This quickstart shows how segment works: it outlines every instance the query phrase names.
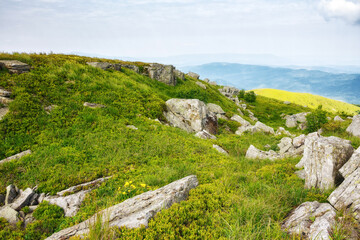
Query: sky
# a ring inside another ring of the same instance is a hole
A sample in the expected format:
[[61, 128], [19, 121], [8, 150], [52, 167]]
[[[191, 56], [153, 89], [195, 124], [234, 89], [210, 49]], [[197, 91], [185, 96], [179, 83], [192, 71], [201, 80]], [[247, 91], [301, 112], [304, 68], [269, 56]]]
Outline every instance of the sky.
[[96, 54], [104, 56], [142, 58], [146, 59], [183, 55], [213, 54], [217, 55], [232, 54], [244, 54], [261, 56], [265, 54], [281, 58], [293, 63], [312, 65], [360, 65], [360, 0], [0, 0], [0, 51], [9, 52], [32, 52], [79, 53]]

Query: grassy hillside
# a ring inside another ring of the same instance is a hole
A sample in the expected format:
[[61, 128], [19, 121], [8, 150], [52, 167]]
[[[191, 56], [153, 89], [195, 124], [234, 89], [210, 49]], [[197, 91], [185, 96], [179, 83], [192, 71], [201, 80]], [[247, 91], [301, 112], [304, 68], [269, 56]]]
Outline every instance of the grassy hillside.
[[308, 106], [309, 108], [316, 109], [320, 105], [322, 105], [324, 110], [335, 113], [338, 112], [344, 112], [348, 114], [353, 114], [360, 110], [360, 107], [354, 105], [320, 96], [307, 93], [300, 93], [290, 92], [282, 90], [272, 89], [257, 89], [253, 90], [256, 94], [270, 98], [272, 98], [283, 101], [289, 101], [296, 104], [304, 106]]
[[[291, 239], [280, 228], [282, 221], [289, 211], [304, 201], [311, 200], [325, 201], [329, 193], [321, 193], [314, 189], [305, 190], [303, 181], [294, 175], [295, 165], [300, 158], [288, 159], [274, 162], [262, 160], [250, 160], [245, 158], [245, 152], [251, 143], [262, 150], [267, 143], [275, 150], [281, 137], [259, 133], [240, 136], [233, 134], [238, 124], [226, 120], [219, 122], [220, 132], [215, 140], [202, 140], [182, 130], [161, 124], [152, 119], [158, 118], [164, 120], [163, 113], [165, 101], [171, 98], [196, 98], [205, 102], [219, 104], [230, 118], [237, 110], [237, 106], [220, 94], [216, 87], [206, 84], [206, 90], [196, 85], [196, 80], [188, 77], [183, 81], [179, 79], [176, 87], [169, 86], [127, 69], [106, 71], [86, 65], [86, 61], [102, 61], [106, 60], [64, 55], [10, 54], [0, 54], [0, 59], [15, 59], [31, 64], [31, 72], [18, 75], [10, 74], [5, 70], [0, 70], [0, 86], [13, 92], [10, 111], [0, 122], [0, 159], [30, 148], [34, 153], [18, 160], [0, 165], [0, 193], [4, 193], [7, 185], [14, 184], [21, 188], [38, 186], [38, 191], [53, 194], [60, 190], [104, 176], [114, 176], [88, 195], [76, 217], [64, 218], [60, 210], [45, 204], [39, 208], [35, 222], [25, 228], [21, 223], [12, 227], [0, 218], [0, 239], [43, 239], [54, 232], [81, 222], [98, 211], [125, 200], [150, 189], [156, 189], [173, 181], [192, 174], [197, 174], [200, 185], [190, 192], [189, 199], [157, 214], [146, 229], [118, 229], [115, 238], [127, 239]], [[281, 117], [281, 113], [292, 114], [310, 109], [294, 105], [286, 105], [279, 101], [259, 96], [256, 102], [247, 105], [262, 122], [276, 128], [284, 126], [285, 122]], [[324, 134], [340, 136], [352, 140], [354, 147], [360, 146], [360, 140], [346, 135], [345, 130], [350, 121], [340, 123], [329, 123]], [[83, 106], [84, 102], [100, 103], [108, 107], [99, 109], [90, 109]], [[216, 143], [229, 151], [229, 156], [222, 155], [211, 147]], [[107, 235], [109, 229], [102, 231], [96, 230], [92, 236]], [[47, 114], [43, 107], [57, 105], [51, 113]], [[124, 184], [131, 180], [136, 188], [129, 189]], [[128, 129], [127, 124], [135, 125], [139, 130]], [[145, 63], [135, 63], [141, 66]]]

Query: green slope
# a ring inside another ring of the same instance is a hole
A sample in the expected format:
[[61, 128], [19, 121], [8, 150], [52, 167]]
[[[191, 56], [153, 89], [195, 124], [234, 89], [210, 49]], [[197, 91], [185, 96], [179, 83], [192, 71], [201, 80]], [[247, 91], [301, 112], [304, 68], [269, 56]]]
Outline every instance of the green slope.
[[[58, 209], [44, 205], [39, 208], [36, 221], [26, 227], [8, 225], [4, 219], [0, 219], [0, 239], [43, 239], [54, 232], [85, 220], [96, 212], [150, 189], [156, 189], [180, 178], [193, 174], [197, 174], [200, 185], [190, 193], [189, 199], [161, 212], [150, 223], [149, 228], [116, 230], [116, 238], [123, 239], [283, 239], [288, 237], [280, 229], [281, 223], [289, 211], [306, 200], [325, 200], [328, 193], [322, 194], [315, 190], [303, 189], [303, 182], [294, 175], [294, 166], [300, 159], [291, 159], [274, 162], [244, 159], [245, 152], [251, 143], [262, 150], [267, 143], [274, 149], [281, 138], [260, 133], [241, 136], [233, 134], [237, 124], [231, 121], [220, 121], [220, 132], [215, 140], [201, 140], [179, 129], [160, 124], [152, 119], [158, 118], [162, 120], [165, 100], [172, 98], [195, 98], [220, 105], [230, 118], [237, 110], [237, 106], [219, 93], [216, 87], [206, 84], [206, 91], [198, 86], [195, 79], [187, 78], [174, 87], [169, 86], [127, 69], [120, 71], [106, 71], [87, 66], [86, 62], [100, 60], [77, 56], [55, 55], [0, 54], [0, 59], [16, 59], [31, 64], [32, 70], [28, 73], [13, 76], [4, 70], [0, 71], [0, 86], [12, 91], [14, 100], [10, 105], [10, 112], [0, 122], [0, 159], [30, 148], [34, 153], [19, 160], [0, 165], [0, 193], [4, 193], [7, 185], [14, 184], [21, 188], [38, 186], [38, 192], [55, 193], [60, 190], [104, 176], [114, 176], [88, 195], [76, 217], [66, 218], [58, 214]], [[259, 120], [276, 128], [284, 125], [281, 113], [291, 114], [307, 109], [299, 106], [287, 105], [272, 99], [259, 96], [256, 103], [248, 104]], [[345, 135], [346, 121], [340, 127], [324, 133], [338, 135], [352, 140], [355, 146], [360, 146], [360, 141]], [[93, 102], [108, 106], [101, 109], [90, 109], [83, 106], [83, 102]], [[229, 156], [224, 156], [211, 147], [216, 143], [229, 151]], [[102, 230], [94, 230], [92, 239], [100, 239], [99, 235], [110, 233], [109, 229]], [[45, 112], [44, 107], [52, 104], [57, 106], [49, 115]], [[130, 189], [126, 187], [126, 181], [132, 181], [136, 188]], [[127, 129], [128, 124], [135, 125], [139, 130]]]

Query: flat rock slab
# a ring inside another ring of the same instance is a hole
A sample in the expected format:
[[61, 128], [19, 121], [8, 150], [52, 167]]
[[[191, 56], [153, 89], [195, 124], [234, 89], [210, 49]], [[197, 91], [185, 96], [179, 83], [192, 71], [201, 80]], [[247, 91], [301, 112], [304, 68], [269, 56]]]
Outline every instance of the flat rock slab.
[[13, 202], [10, 206], [14, 209], [14, 210], [19, 211], [24, 207], [30, 205], [30, 201], [32, 197], [35, 193], [32, 189], [28, 188], [24, 191], [20, 191], [19, 195], [18, 196]]
[[31, 150], [27, 150], [22, 152], [7, 158], [0, 161], [0, 165], [2, 164], [10, 161], [19, 159], [24, 156], [28, 155], [32, 153]]
[[22, 73], [27, 72], [30, 70], [30, 66], [28, 64], [15, 60], [0, 60], [0, 69], [3, 68], [4, 68], [8, 69], [10, 73], [15, 73], [19, 74]]
[[100, 186], [101, 183], [111, 178], [112, 177], [103, 177], [105, 178], [101, 178], [88, 182], [74, 186], [59, 192], [57, 192], [57, 195], [60, 196], [69, 195], [80, 191], [85, 190], [93, 189], [99, 186]]
[[282, 226], [282, 229], [287, 232], [291, 235], [296, 235], [306, 238], [304, 239], [319, 240], [330, 240], [331, 238], [330, 234], [335, 223], [336, 210], [328, 203], [320, 203], [316, 201], [314, 202], [306, 202], [297, 207], [290, 215], [285, 221]]
[[19, 220], [18, 216], [18, 212], [13, 209], [12, 208], [8, 206], [5, 206], [0, 208], [0, 218], [4, 218], [11, 224], [16, 224]]
[[100, 215], [103, 223], [107, 221], [110, 227], [119, 227], [138, 228], [142, 226], [147, 227], [150, 219], [151, 219], [159, 212], [163, 209], [167, 209], [173, 204], [187, 199], [190, 190], [198, 186], [198, 181], [196, 176], [192, 175], [176, 181], [156, 190], [147, 192], [126, 200], [123, 202], [101, 211], [89, 219], [81, 223], [66, 229], [60, 231], [47, 238], [47, 240], [65, 240], [77, 235], [84, 235], [89, 233], [89, 229]]

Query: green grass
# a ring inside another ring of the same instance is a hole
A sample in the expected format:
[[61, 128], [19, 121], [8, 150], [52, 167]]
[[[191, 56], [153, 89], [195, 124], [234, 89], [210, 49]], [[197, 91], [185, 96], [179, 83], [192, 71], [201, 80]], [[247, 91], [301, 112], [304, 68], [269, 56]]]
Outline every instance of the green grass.
[[[262, 150], [267, 143], [275, 150], [281, 138], [260, 133], [240, 136], [233, 134], [239, 124], [232, 121], [220, 121], [220, 130], [216, 140], [201, 140], [179, 129], [160, 124], [152, 119], [163, 119], [164, 102], [171, 98], [195, 98], [220, 105], [230, 118], [236, 112], [237, 106], [219, 93], [216, 87], [207, 84], [206, 90], [199, 87], [194, 79], [187, 78], [176, 86], [172, 87], [126, 69], [120, 71], [105, 71], [85, 65], [86, 61], [99, 60], [75, 56], [55, 55], [0, 54], [0, 59], [17, 59], [31, 64], [33, 68], [30, 73], [11, 75], [6, 71], [0, 71], [0, 86], [12, 90], [14, 101], [10, 105], [10, 112], [0, 123], [0, 157], [4, 158], [30, 148], [34, 153], [19, 160], [0, 165], [0, 194], [11, 183], [21, 188], [38, 186], [38, 192], [55, 193], [71, 186], [106, 176], [114, 176], [88, 195], [76, 216], [68, 218], [59, 215], [59, 211], [44, 204], [38, 211], [42, 213], [38, 219], [28, 227], [10, 226], [0, 218], [0, 239], [42, 239], [51, 233], [83, 221], [99, 211], [150, 189], [156, 189], [178, 179], [193, 174], [197, 175], [200, 185], [190, 193], [189, 199], [159, 213], [149, 224], [149, 229], [118, 229], [113, 234], [121, 239], [290, 239], [280, 228], [282, 221], [289, 211], [304, 201], [326, 199], [327, 195], [314, 190], [304, 190], [304, 183], [293, 174], [299, 158], [278, 161], [250, 160], [243, 157], [251, 143]], [[278, 101], [258, 96], [257, 101], [247, 105], [262, 122], [275, 128], [285, 125], [285, 120], [280, 118], [282, 113], [289, 114], [310, 110], [293, 104], [286, 105]], [[326, 126], [325, 134], [337, 135], [352, 140], [354, 146], [360, 145], [360, 141], [346, 134], [345, 129], [350, 122], [346, 121], [340, 126]], [[102, 229], [95, 222], [89, 240], [108, 235], [109, 228]], [[93, 109], [83, 107], [84, 101], [102, 104], [107, 108]], [[229, 152], [230, 156], [224, 156], [211, 147], [217, 143]], [[44, 107], [53, 104], [57, 106], [50, 114], [45, 113]], [[128, 129], [127, 124], [135, 125], [139, 130]], [[45, 225], [43, 216], [48, 216], [50, 225]], [[126, 185], [130, 180], [135, 188]]]

